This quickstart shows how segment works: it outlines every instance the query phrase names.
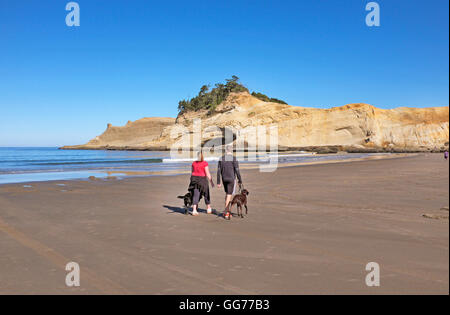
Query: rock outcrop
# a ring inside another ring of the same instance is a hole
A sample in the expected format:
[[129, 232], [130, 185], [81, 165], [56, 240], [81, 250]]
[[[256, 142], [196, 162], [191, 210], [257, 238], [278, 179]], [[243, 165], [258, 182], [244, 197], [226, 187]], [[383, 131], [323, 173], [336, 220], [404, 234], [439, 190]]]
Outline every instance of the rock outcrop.
[[[176, 118], [146, 118], [130, 123], [123, 127], [113, 127], [109, 125], [104, 133], [82, 146], [63, 147], [67, 149], [116, 149], [161, 150], [170, 149], [175, 143], [179, 143], [182, 136], [186, 137], [194, 133], [194, 121], [201, 118], [202, 144], [212, 139], [220, 139], [224, 130], [229, 129], [234, 135], [253, 126], [277, 127], [279, 148], [284, 150], [313, 149], [317, 151], [323, 148], [331, 152], [341, 150], [356, 152], [386, 151], [390, 152], [427, 151], [440, 151], [448, 148], [449, 130], [449, 107], [419, 108], [398, 108], [387, 110], [377, 108], [371, 105], [358, 103], [327, 109], [318, 109], [263, 102], [247, 93], [232, 93], [212, 114], [205, 110], [183, 113]], [[245, 141], [247, 145], [255, 145], [251, 137]]]
[[124, 150], [128, 149], [135, 150], [144, 150], [153, 147], [154, 150], [166, 148], [155, 148], [152, 143], [158, 139], [165, 128], [173, 126], [175, 122], [175, 118], [166, 118], [153, 117], [149, 118], [144, 118], [133, 122], [129, 121], [125, 126], [118, 127], [108, 124], [105, 132], [91, 140], [85, 145], [64, 146], [62, 149], [113, 149]]

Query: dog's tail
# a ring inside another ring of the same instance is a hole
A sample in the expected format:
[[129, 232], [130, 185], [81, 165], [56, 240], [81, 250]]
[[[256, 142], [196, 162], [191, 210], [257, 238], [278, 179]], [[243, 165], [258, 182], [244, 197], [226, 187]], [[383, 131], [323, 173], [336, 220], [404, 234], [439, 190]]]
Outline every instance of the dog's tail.
[[185, 196], [177, 196], [177, 198], [182, 199], [184, 199]]

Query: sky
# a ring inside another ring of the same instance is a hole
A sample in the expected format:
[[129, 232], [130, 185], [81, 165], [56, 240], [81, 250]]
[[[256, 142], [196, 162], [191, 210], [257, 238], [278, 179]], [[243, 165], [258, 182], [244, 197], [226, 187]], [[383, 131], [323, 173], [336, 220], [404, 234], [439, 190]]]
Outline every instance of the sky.
[[326, 108], [352, 103], [365, 102], [381, 108], [449, 106], [449, 0], [379, 0], [380, 27], [367, 27], [366, 20], [366, 0], [221, 0], [158, 1], [146, 0], [78, 0], [80, 11], [80, 26], [67, 27], [66, 21], [66, 0], [0, 0], [0, 146], [55, 146], [81, 144], [102, 133], [108, 123], [119, 126], [129, 121], [151, 116], [176, 117], [178, 101], [196, 95], [202, 84], [216, 84], [236, 74], [250, 90], [283, 100], [291, 105]]

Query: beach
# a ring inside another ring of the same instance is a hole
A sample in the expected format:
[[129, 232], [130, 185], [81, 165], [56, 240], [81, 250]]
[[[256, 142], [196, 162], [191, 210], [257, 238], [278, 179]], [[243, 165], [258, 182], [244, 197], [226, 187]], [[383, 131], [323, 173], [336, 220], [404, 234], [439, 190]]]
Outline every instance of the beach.
[[[186, 192], [190, 175], [158, 176], [118, 179], [51, 181], [0, 185], [0, 294], [284, 294], [449, 294], [449, 165], [440, 154], [413, 154], [402, 157], [296, 166], [290, 165], [266, 173], [253, 169], [242, 169], [245, 187], [249, 190], [249, 215], [243, 219], [234, 217], [229, 222], [219, 216], [206, 214], [204, 203], [200, 203], [201, 214], [197, 217], [183, 214], [182, 201], [175, 197]], [[77, 262], [81, 270], [81, 284], [78, 288], [65, 286], [67, 262]], [[365, 282], [366, 266], [371, 261], [380, 265], [380, 287], [368, 287]], [[213, 188], [212, 193], [213, 208], [222, 211], [224, 195], [222, 188]]]

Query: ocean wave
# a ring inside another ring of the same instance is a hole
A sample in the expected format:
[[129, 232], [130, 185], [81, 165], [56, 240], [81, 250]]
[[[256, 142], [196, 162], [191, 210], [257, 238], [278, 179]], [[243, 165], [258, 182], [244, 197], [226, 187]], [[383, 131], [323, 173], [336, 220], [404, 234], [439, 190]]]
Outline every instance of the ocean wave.
[[164, 159], [154, 158], [152, 159], [136, 159], [132, 160], [128, 159], [129, 160], [113, 160], [81, 161], [63, 161], [57, 162], [37, 163], [30, 163], [30, 164], [38, 166], [62, 165], [78, 165], [101, 164], [145, 164], [162, 163]]

